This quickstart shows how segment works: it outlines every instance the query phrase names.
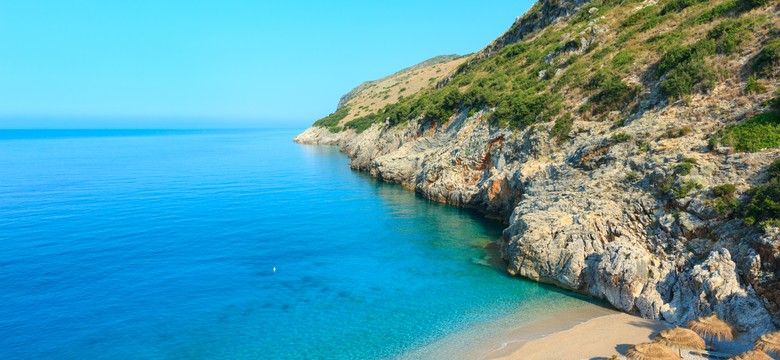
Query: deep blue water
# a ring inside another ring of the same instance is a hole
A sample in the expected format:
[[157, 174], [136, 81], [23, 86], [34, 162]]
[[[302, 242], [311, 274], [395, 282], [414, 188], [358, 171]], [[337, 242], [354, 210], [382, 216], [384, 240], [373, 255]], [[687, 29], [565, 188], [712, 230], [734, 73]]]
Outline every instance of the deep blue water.
[[361, 359], [397, 357], [453, 333], [482, 325], [519, 311], [531, 313], [573, 305], [574, 297], [505, 275], [488, 245], [499, 237], [502, 225], [486, 221], [478, 214], [429, 202], [398, 186], [382, 183], [347, 168], [348, 159], [333, 147], [301, 146], [290, 141], [298, 131], [112, 131], [0, 131], [0, 359], [219, 359], [223, 358], [282, 359], [290, 358]]

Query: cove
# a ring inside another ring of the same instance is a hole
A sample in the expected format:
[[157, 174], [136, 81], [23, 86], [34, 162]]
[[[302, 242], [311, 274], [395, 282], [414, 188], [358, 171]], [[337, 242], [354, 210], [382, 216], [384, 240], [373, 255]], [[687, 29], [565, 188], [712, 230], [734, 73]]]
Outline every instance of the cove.
[[414, 352], [450, 335], [512, 317], [512, 327], [542, 316], [568, 311], [588, 303], [584, 299], [506, 274], [490, 244], [500, 237], [502, 226], [472, 211], [442, 205], [423, 199], [398, 185], [384, 183], [349, 169], [348, 158], [333, 147], [297, 145], [290, 140], [301, 130], [268, 130], [242, 131], [70, 131], [2, 132], [0, 139], [0, 289], [0, 358], [108, 359], [129, 358], [363, 359], [394, 358]]

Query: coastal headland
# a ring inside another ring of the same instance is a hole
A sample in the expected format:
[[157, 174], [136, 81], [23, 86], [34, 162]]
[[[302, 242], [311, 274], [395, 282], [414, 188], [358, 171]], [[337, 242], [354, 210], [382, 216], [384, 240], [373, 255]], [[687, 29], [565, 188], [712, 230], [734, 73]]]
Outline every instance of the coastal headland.
[[[351, 167], [386, 181], [398, 183], [431, 200], [476, 209], [507, 224], [498, 245], [508, 273], [603, 299], [620, 311], [638, 316], [614, 314], [592, 319], [561, 332], [500, 350], [497, 359], [523, 351], [527, 359], [561, 336], [587, 359], [608, 349], [571, 340], [595, 334], [606, 343], [638, 340], [670, 324], [683, 324], [715, 312], [748, 342], [780, 325], [780, 213], [775, 210], [780, 179], [780, 76], [780, 7], [776, 1], [679, 1], [541, 0], [515, 22], [507, 32], [479, 52], [463, 57], [440, 57], [355, 89], [340, 101], [338, 109], [295, 138], [298, 143], [338, 145], [351, 159]], [[568, 349], [548, 347], [544, 354]]]

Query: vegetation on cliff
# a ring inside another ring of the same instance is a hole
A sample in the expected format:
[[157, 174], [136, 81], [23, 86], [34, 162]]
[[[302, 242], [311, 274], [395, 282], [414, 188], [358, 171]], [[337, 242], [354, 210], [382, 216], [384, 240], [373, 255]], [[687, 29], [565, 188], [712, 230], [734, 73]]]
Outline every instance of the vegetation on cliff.
[[355, 130], [335, 134], [321, 127], [307, 130], [297, 140], [339, 144], [352, 160], [351, 166], [384, 180], [401, 183], [428, 198], [450, 204], [473, 207], [505, 219], [509, 224], [499, 244], [510, 273], [605, 298], [617, 308], [680, 323], [711, 311], [725, 313], [741, 332], [771, 327], [769, 312], [780, 325], [780, 288], [778, 246], [780, 230], [769, 227], [763, 232], [747, 224], [780, 224], [780, 180], [773, 174], [780, 165], [769, 166], [780, 154], [780, 128], [778, 118], [780, 7], [777, 1], [720, 0], [593, 0], [542, 0], [493, 43], [420, 91], [410, 91], [377, 111], [341, 120], [338, 126]]
[[[521, 129], [536, 123], [551, 122], [559, 124], [555, 136], [558, 140], [567, 138], [560, 131], [567, 121], [564, 117], [575, 116], [582, 120], [622, 122], [647, 104], [663, 105], [664, 98], [671, 101], [710, 91], [719, 84], [735, 78], [760, 89], [762, 79], [775, 75], [780, 56], [779, 30], [768, 17], [751, 10], [767, 4], [769, 0], [667, 0], [649, 5], [637, 0], [595, 0], [582, 7], [566, 21], [547, 26], [516, 43], [502, 43], [503, 48], [489, 47], [491, 54], [477, 54], [458, 68], [453, 75], [416, 93], [411, 93], [377, 111], [335, 125], [336, 113], [314, 125], [326, 127], [335, 132], [350, 128], [360, 133], [376, 122], [394, 126], [416, 119], [426, 123], [445, 123], [457, 112], [489, 110], [488, 120], [499, 127]], [[747, 71], [727, 67], [723, 61], [753, 47], [762, 48]], [[751, 119], [746, 128], [752, 128], [773, 119], [770, 114]], [[734, 149], [746, 152], [763, 145], [775, 147], [775, 143], [742, 145], [737, 141]], [[532, 17], [541, 8], [536, 5], [525, 17]], [[739, 134], [743, 128], [735, 127], [731, 131]]]
[[758, 223], [765, 225], [769, 225], [780, 226], [780, 159], [773, 162], [770, 166], [767, 173], [767, 181], [753, 188], [747, 193], [749, 199], [740, 207], [740, 212], [743, 217], [745, 222], [749, 224]]

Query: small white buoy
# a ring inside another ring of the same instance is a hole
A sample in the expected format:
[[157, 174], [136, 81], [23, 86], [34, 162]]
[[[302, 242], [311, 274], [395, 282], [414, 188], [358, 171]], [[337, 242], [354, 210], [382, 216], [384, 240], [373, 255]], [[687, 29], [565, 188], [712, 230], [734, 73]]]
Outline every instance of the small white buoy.
[[274, 274], [276, 272], [276, 268], [274, 265], [273, 270]]

